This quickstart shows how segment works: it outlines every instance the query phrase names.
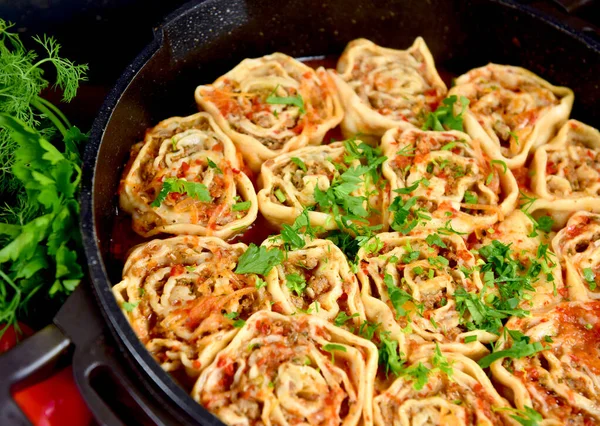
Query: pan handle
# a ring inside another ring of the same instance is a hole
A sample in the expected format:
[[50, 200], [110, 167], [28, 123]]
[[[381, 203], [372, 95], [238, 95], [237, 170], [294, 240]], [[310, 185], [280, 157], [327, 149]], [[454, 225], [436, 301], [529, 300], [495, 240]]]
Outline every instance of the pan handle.
[[105, 337], [100, 335], [87, 346], [77, 346], [73, 358], [73, 369], [75, 380], [81, 393], [99, 424], [108, 426], [143, 425], [167, 425], [153, 407], [155, 404], [130, 381], [126, 372], [120, 364], [110, 345], [105, 341]]
[[23, 386], [38, 373], [54, 364], [63, 353], [71, 344], [69, 338], [64, 335], [59, 328], [54, 325], [49, 325], [34, 335], [26, 339], [11, 350], [0, 355], [0, 374], [2, 378], [0, 386], [0, 424], [4, 425], [25, 426], [31, 426], [30, 422], [13, 398], [11, 393], [13, 389]]
[[161, 406], [155, 402], [147, 389], [134, 382], [136, 375], [123, 367], [124, 359], [117, 349], [117, 345], [106, 337], [109, 334], [95, 304], [87, 283], [82, 283], [68, 299], [53, 321], [71, 338], [75, 348], [72, 360], [74, 379], [82, 395], [99, 424], [108, 426], [169, 425], [174, 424], [164, 412]]

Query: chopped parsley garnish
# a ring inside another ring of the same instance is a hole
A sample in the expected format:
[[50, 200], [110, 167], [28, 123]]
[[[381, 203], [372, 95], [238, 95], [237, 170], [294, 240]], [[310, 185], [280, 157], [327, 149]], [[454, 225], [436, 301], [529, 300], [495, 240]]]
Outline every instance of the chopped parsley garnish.
[[591, 291], [595, 290], [597, 286], [596, 283], [595, 279], [595, 275], [592, 269], [590, 268], [585, 268], [581, 271], [583, 272], [583, 276], [585, 280], [588, 284]]
[[476, 342], [477, 340], [477, 336], [475, 335], [469, 335], [464, 338], [464, 343], [469, 343]]
[[344, 158], [344, 162], [349, 165], [355, 160], [359, 160], [364, 165], [369, 167], [368, 172], [364, 175], [371, 180], [369, 181], [374, 183], [378, 182], [381, 177], [381, 166], [387, 157], [383, 156], [380, 148], [374, 148], [362, 142], [357, 146], [355, 138], [344, 141], [344, 146], [347, 154]]
[[355, 313], [349, 316], [343, 311], [340, 311], [334, 320], [334, 324], [339, 327], [343, 326], [347, 321], [355, 317], [359, 317], [359, 313]]
[[299, 94], [292, 96], [281, 97], [276, 95], [277, 90], [280, 86], [278, 84], [273, 91], [266, 99], [266, 103], [271, 104], [289, 105], [298, 107], [300, 114], [306, 113], [303, 99], [301, 95]]
[[389, 338], [389, 332], [379, 333], [380, 344], [378, 348], [378, 354], [379, 362], [385, 369], [386, 377], [391, 372], [397, 376], [399, 376], [404, 370], [404, 360], [402, 360], [401, 355], [398, 350], [398, 342]]
[[439, 235], [434, 233], [427, 236], [426, 239], [427, 244], [437, 246], [441, 248], [447, 248], [447, 246], [443, 241]]
[[412, 197], [404, 201], [401, 196], [396, 196], [388, 209], [389, 211], [394, 212], [393, 221], [391, 225], [392, 229], [405, 235], [414, 229], [418, 224], [418, 219], [407, 220], [409, 217], [411, 208], [417, 203], [417, 197]]
[[421, 178], [416, 181], [411, 185], [407, 187], [396, 189], [393, 191], [399, 194], [409, 194], [416, 190], [420, 184], [422, 184], [428, 188], [430, 184], [429, 180], [425, 178]]
[[403, 305], [407, 302], [413, 300], [412, 296], [405, 291], [396, 286], [393, 281], [393, 277], [389, 274], [386, 273], [384, 276], [384, 283], [386, 286], [390, 300], [396, 312], [396, 318], [399, 318], [401, 316], [406, 316], [408, 312], [404, 309]]
[[335, 351], [346, 352], [347, 352], [347, 350], [345, 346], [337, 344], [327, 344], [322, 347], [323, 350], [331, 353], [331, 360], [333, 364], [335, 362], [334, 353]]
[[373, 323], [365, 320], [360, 326], [358, 332], [359, 335], [364, 338], [368, 340], [373, 340], [376, 331], [381, 324], [379, 323]]
[[449, 265], [449, 260], [439, 255], [434, 257], [430, 257], [427, 259], [430, 264], [434, 267], [438, 269], [443, 269], [444, 267]]
[[461, 111], [458, 115], [454, 115], [454, 105], [458, 100], [457, 96], [453, 95], [443, 100], [442, 105], [437, 108], [435, 112], [430, 112], [427, 116], [424, 124], [421, 130], [433, 130], [438, 131], [453, 130], [464, 131], [463, 124], [463, 116], [470, 101], [465, 96], [460, 96]]
[[305, 208], [300, 215], [294, 221], [293, 225], [283, 224], [281, 232], [281, 238], [284, 244], [286, 250], [294, 250], [303, 248], [305, 245], [305, 240], [300, 234], [301, 232], [314, 238], [320, 230], [311, 226], [309, 216], [309, 211]]
[[139, 305], [139, 301], [135, 302], [124, 302], [122, 306], [127, 312], [131, 312]]
[[240, 274], [246, 274], [251, 273], [265, 275], [275, 266], [281, 263], [284, 258], [284, 253], [280, 250], [276, 248], [267, 249], [265, 246], [256, 246], [255, 244], [251, 243], [248, 249], [240, 256], [235, 273]]
[[305, 278], [299, 275], [294, 273], [295, 274], [290, 274], [286, 275], [286, 286], [291, 292], [295, 292], [297, 296], [301, 296], [305, 289], [307, 285]]
[[264, 287], [266, 287], [267, 284], [266, 281], [265, 281], [258, 277], [256, 277], [256, 281], [255, 286], [256, 289], [260, 289]]
[[469, 191], [465, 191], [464, 198], [466, 204], [478, 204], [478, 197], [476, 193]]
[[279, 188], [275, 190], [274, 194], [279, 202], [284, 204], [287, 199], [284, 193]]
[[291, 160], [294, 164], [296, 164], [299, 168], [305, 172], [307, 172], [307, 168], [303, 160], [297, 157], [292, 157]]
[[504, 161], [500, 160], [491, 160], [491, 164], [497, 164], [501, 165], [503, 169], [503, 173], [506, 174], [508, 169], [507, 165]]
[[442, 353], [436, 341], [436, 347], [434, 351], [434, 354], [432, 358], [432, 363], [435, 368], [437, 368], [448, 376], [452, 376], [453, 370], [451, 364], [446, 357]]
[[222, 170], [221, 170], [217, 164], [213, 162], [210, 158], [207, 158], [208, 166], [213, 169], [214, 169], [216, 173], [221, 174], [223, 174]]
[[544, 420], [541, 414], [531, 407], [525, 406], [523, 410], [515, 410], [515, 414], [510, 416], [512, 418], [523, 426], [537, 426]]
[[530, 338], [517, 330], [506, 330], [513, 340], [513, 344], [509, 349], [496, 351], [480, 359], [477, 363], [483, 368], [487, 368], [496, 360], [507, 357], [512, 358], [521, 358], [533, 355], [547, 349], [539, 342], [530, 343]]
[[245, 320], [241, 319], [238, 318], [239, 314], [238, 312], [229, 312], [231, 313], [227, 313], [223, 314], [224, 317], [233, 321], [233, 326], [236, 328], [241, 328], [246, 324]]
[[164, 180], [161, 190], [151, 205], [153, 207], [159, 207], [166, 198], [169, 193], [177, 193], [186, 194], [190, 197], [203, 202], [210, 202], [212, 199], [207, 187], [204, 184], [195, 182], [188, 181], [184, 179], [172, 178], [168, 178]]
[[414, 390], [420, 390], [427, 384], [430, 371], [431, 370], [420, 362], [418, 364], [410, 367], [405, 370], [405, 374], [409, 375], [414, 381], [413, 386]]
[[538, 236], [537, 229], [547, 233], [551, 231], [554, 221], [550, 216], [541, 216], [536, 220], [528, 211], [532, 206], [537, 199], [537, 198], [529, 196], [521, 191], [520, 192], [521, 197], [525, 202], [519, 206], [520, 210], [529, 218], [533, 225], [533, 228], [531, 232], [528, 236], [530, 238]]
[[232, 211], [247, 211], [251, 206], [251, 201], [247, 201], [238, 203], [232, 205]]

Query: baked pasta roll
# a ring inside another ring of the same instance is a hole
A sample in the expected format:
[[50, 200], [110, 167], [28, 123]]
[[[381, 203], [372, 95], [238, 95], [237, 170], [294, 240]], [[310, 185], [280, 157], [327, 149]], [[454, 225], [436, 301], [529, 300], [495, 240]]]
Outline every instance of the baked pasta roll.
[[200, 113], [187, 117], [174, 117], [163, 121], [146, 133], [144, 142], [133, 147], [131, 155], [132, 161], [126, 171], [119, 189], [121, 208], [133, 216], [133, 230], [146, 238], [160, 233], [211, 236], [227, 238], [252, 224], [257, 217], [258, 207], [255, 190], [251, 181], [240, 169], [241, 165], [232, 142], [219, 128], [208, 113]]
[[[286, 251], [286, 257], [282, 263], [274, 267], [265, 278], [268, 291], [271, 295], [274, 303], [272, 310], [288, 315], [304, 312], [318, 316], [332, 323], [337, 320], [340, 324], [342, 319], [350, 319], [343, 325], [350, 328], [357, 328], [366, 319], [356, 277], [349, 267], [347, 259], [341, 250], [329, 240], [314, 239], [304, 236], [305, 245], [299, 249]], [[263, 242], [265, 247], [282, 247], [283, 243], [276, 237]]]
[[527, 70], [519, 67], [492, 64], [474, 69], [456, 79], [456, 85], [450, 90], [449, 95], [465, 96], [470, 102], [464, 116], [464, 124], [466, 131], [472, 138], [480, 140], [485, 151], [491, 158], [504, 161], [510, 169], [523, 166], [530, 151], [548, 142], [554, 135], [557, 129], [568, 119], [574, 99], [573, 91], [565, 87], [554, 86]]
[[369, 135], [380, 136], [388, 129], [398, 127], [405, 129], [422, 126], [428, 113], [435, 110], [442, 99], [446, 96], [447, 90], [446, 86], [439, 76], [432, 56], [423, 39], [419, 36], [408, 50], [398, 50], [381, 47], [365, 39], [357, 39], [350, 42], [337, 63], [337, 73], [331, 72], [339, 92], [345, 111], [344, 118], [341, 125], [343, 133], [348, 137], [359, 133]]
[[521, 210], [516, 210], [502, 222], [498, 224], [475, 246], [478, 250], [478, 255], [487, 266], [483, 269], [493, 272], [495, 288], [506, 301], [512, 300], [518, 303], [518, 307], [527, 311], [535, 310], [554, 305], [568, 299], [569, 293], [563, 281], [561, 268], [556, 255], [551, 249], [551, 235], [539, 230], [535, 230], [533, 223]]
[[432, 356], [420, 358], [407, 368], [408, 372], [396, 379], [388, 389], [374, 398], [374, 425], [379, 426], [420, 426], [424, 425], [475, 426], [518, 425], [510, 417], [510, 407], [507, 401], [500, 396], [483, 370], [472, 360], [460, 354], [439, 352]]
[[570, 218], [565, 227], [552, 239], [552, 246], [565, 272], [570, 297], [575, 300], [600, 299], [600, 248], [600, 215], [586, 212], [577, 212]]
[[377, 367], [377, 349], [373, 344], [312, 315], [302, 315], [290, 317], [271, 312], [259, 312], [252, 316], [232, 341], [203, 372], [195, 384], [192, 395], [200, 403], [227, 424], [304, 425], [372, 425], [373, 383]]
[[262, 214], [272, 223], [280, 227], [283, 223], [292, 224], [305, 208], [310, 208], [308, 214], [311, 226], [321, 227], [325, 230], [337, 229], [340, 224], [336, 221], [330, 205], [319, 204], [316, 191], [324, 192], [346, 183], [343, 188], [350, 190], [347, 196], [357, 201], [358, 205], [352, 206], [367, 216], [366, 186], [364, 176], [359, 176], [356, 172], [352, 181], [343, 179], [344, 170], [338, 165], [346, 165], [353, 170], [359, 170], [361, 163], [358, 159], [345, 163], [345, 159], [348, 154], [342, 141], [330, 144], [314, 147], [307, 147], [288, 153], [282, 154], [273, 159], [269, 160], [263, 164], [261, 176], [263, 187], [258, 193], [259, 207]]
[[246, 162], [254, 172], [258, 172], [262, 163], [280, 153], [292, 151], [310, 144], [320, 144], [327, 131], [337, 126], [342, 121], [343, 111], [332, 80], [328, 73], [322, 68], [315, 70], [288, 56], [279, 52], [256, 59], [245, 59], [231, 71], [217, 79], [213, 84], [198, 86], [195, 92], [195, 98], [200, 107], [210, 113], [227, 135], [231, 138], [243, 155]]
[[234, 273], [238, 259], [248, 248], [243, 243], [229, 244], [217, 238], [209, 237], [180, 236], [162, 240], [154, 240], [136, 247], [129, 256], [123, 271], [123, 280], [113, 287], [114, 294], [125, 315], [140, 340], [166, 371], [174, 371], [184, 367], [189, 376], [195, 377], [237, 333], [237, 321], [246, 319], [257, 310], [270, 308], [268, 297], [264, 289], [259, 290], [255, 287], [256, 275], [242, 275]]
[[533, 355], [519, 358], [502, 357], [493, 362], [490, 367], [494, 378], [504, 387], [518, 409], [524, 410], [528, 407], [538, 412], [543, 419], [539, 425], [561, 425], [586, 426], [600, 423], [600, 301], [563, 303], [550, 309], [535, 312], [529, 317], [512, 319], [505, 325], [508, 330], [507, 337], [499, 349], [508, 355], [521, 352], [513, 349], [516, 345], [534, 347]]
[[543, 210], [555, 218], [557, 212], [565, 215], [580, 210], [588, 210], [600, 213], [600, 131], [575, 120], [569, 120], [561, 129], [558, 134], [549, 144], [539, 147], [535, 152], [531, 166], [531, 189], [537, 198], [531, 207], [531, 211]]
[[382, 150], [387, 159], [382, 168], [383, 175], [389, 180], [394, 199], [389, 208], [393, 213], [389, 216], [392, 229], [406, 233], [415, 228], [435, 229], [449, 227], [461, 233], [468, 233], [481, 228], [489, 227], [509, 214], [515, 207], [518, 196], [518, 187], [512, 172], [501, 162], [490, 161], [483, 153], [478, 142], [462, 132], [453, 131], [443, 132], [424, 131], [413, 129], [403, 131], [399, 128], [390, 130], [382, 137]]
[[[483, 344], [496, 340], [497, 336], [482, 330], [467, 330], [454, 298], [458, 290], [478, 293], [482, 285], [474, 257], [467, 249], [463, 240], [457, 235], [441, 236], [435, 233], [409, 236], [390, 232], [377, 235], [379, 251], [370, 251], [363, 248], [358, 253], [359, 262], [357, 275], [360, 282], [363, 301], [368, 320], [382, 323], [383, 330], [390, 333], [390, 337], [398, 341], [401, 351], [413, 358], [425, 349], [430, 350], [436, 342], [445, 350], [459, 352], [471, 357], [478, 358], [488, 352]], [[471, 336], [471, 343], [464, 343], [466, 336]], [[405, 338], [405, 332], [409, 334], [408, 342]]]

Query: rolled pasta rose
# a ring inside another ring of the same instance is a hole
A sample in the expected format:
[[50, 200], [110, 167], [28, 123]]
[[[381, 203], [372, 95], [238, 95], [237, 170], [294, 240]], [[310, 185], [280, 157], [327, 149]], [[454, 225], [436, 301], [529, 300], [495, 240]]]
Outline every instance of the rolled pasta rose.
[[531, 189], [537, 198], [529, 210], [539, 213], [548, 213], [562, 226], [570, 213], [580, 210], [587, 210], [600, 213], [600, 143], [600, 131], [575, 120], [569, 120], [561, 129], [558, 134], [549, 144], [539, 147], [535, 152], [531, 166]]
[[[326, 191], [334, 185], [343, 183], [341, 176], [345, 170], [340, 170], [339, 165], [345, 165], [351, 168], [355, 169], [361, 166], [360, 160], [356, 159], [346, 163], [345, 159], [348, 154], [342, 142], [338, 142], [316, 147], [307, 147], [288, 153], [282, 154], [264, 163], [262, 169], [261, 177], [263, 188], [258, 192], [259, 207], [262, 214], [271, 222], [277, 225], [285, 223], [292, 224], [305, 208], [311, 208], [308, 214], [311, 225], [317, 227], [321, 227], [325, 230], [337, 229], [340, 225], [329, 207], [324, 208], [317, 203], [315, 192], [317, 188], [321, 191]], [[351, 185], [353, 190], [347, 196], [356, 198], [358, 203], [364, 210], [364, 214], [368, 216], [366, 199], [367, 187], [364, 175], [348, 182], [346, 186]]]
[[586, 212], [577, 212], [570, 218], [565, 227], [552, 239], [552, 247], [566, 273], [566, 280], [570, 297], [574, 300], [600, 299], [600, 215]]
[[341, 125], [343, 133], [348, 137], [359, 133], [367, 135], [381, 136], [388, 129], [398, 127], [405, 129], [422, 127], [428, 112], [434, 111], [447, 92], [446, 86], [439, 76], [432, 56], [423, 39], [419, 36], [408, 50], [398, 50], [381, 47], [365, 39], [352, 40], [347, 46], [337, 64], [337, 73], [331, 72], [339, 92], [346, 113]]
[[246, 319], [257, 310], [270, 309], [269, 298], [264, 289], [255, 288], [256, 276], [234, 274], [238, 259], [247, 248], [243, 243], [229, 244], [217, 238], [209, 237], [180, 236], [162, 240], [154, 240], [136, 247], [129, 256], [123, 271], [123, 280], [113, 287], [113, 292], [126, 317], [140, 340], [166, 371], [185, 369], [188, 375], [195, 377], [238, 332], [233, 319]]
[[450, 90], [449, 95], [465, 96], [470, 102], [464, 117], [464, 124], [466, 131], [472, 138], [480, 140], [485, 151], [492, 159], [503, 160], [510, 169], [523, 166], [530, 151], [548, 142], [553, 136], [558, 128], [568, 119], [574, 99], [573, 91], [565, 87], [554, 86], [527, 70], [519, 67], [493, 64], [474, 69], [456, 79], [456, 85]]
[[[208, 113], [199, 113], [188, 117], [174, 117], [163, 121], [147, 132], [144, 142], [135, 146], [132, 150], [130, 166], [126, 170], [119, 189], [121, 208], [133, 215], [133, 230], [146, 238], [160, 233], [205, 235], [227, 238], [253, 223], [257, 216], [258, 205], [252, 181], [240, 170], [241, 165], [232, 142], [219, 128]], [[169, 179], [204, 185], [210, 201], [195, 198], [189, 193], [169, 192], [162, 200], [160, 194]], [[240, 210], [238, 202], [249, 204]]]
[[213, 84], [200, 86], [195, 91], [196, 102], [205, 110], [210, 113], [227, 135], [231, 138], [243, 155], [246, 162], [254, 172], [258, 172], [262, 163], [280, 153], [295, 150], [309, 144], [313, 145], [321, 143], [326, 132], [338, 125], [342, 118], [343, 113], [334, 84], [327, 72], [322, 68], [315, 70], [288, 56], [281, 53], [276, 53], [255, 59], [246, 59], [226, 74], [218, 78]]
[[[337, 323], [349, 328], [357, 328], [366, 319], [356, 277], [349, 267], [347, 259], [341, 250], [329, 240], [315, 239], [304, 236], [305, 246], [299, 249], [288, 250], [284, 261], [273, 268], [265, 278], [268, 291], [271, 295], [274, 303], [272, 310], [288, 315], [304, 312], [313, 314], [333, 323], [337, 320]], [[269, 239], [262, 244], [268, 247], [281, 247], [283, 243], [278, 239]]]
[[413, 129], [403, 131], [399, 128], [390, 130], [382, 137], [382, 150], [387, 159], [382, 168], [383, 175], [389, 180], [393, 200], [389, 208], [393, 213], [390, 218], [391, 227], [395, 230], [406, 233], [415, 228], [437, 229], [442, 227], [451, 228], [462, 233], [469, 233], [477, 229], [486, 228], [501, 220], [515, 208], [518, 195], [518, 187], [512, 172], [499, 162], [490, 161], [483, 153], [478, 142], [462, 132], [453, 131], [443, 132], [424, 131]]
[[[435, 234], [424, 234], [408, 236], [392, 232], [377, 234], [381, 249], [372, 252], [363, 248], [358, 253], [358, 277], [367, 318], [371, 321], [381, 323], [384, 330], [390, 333], [390, 337], [398, 341], [401, 352], [406, 353], [412, 358], [420, 356], [424, 350], [431, 350], [435, 342], [444, 350], [458, 352], [474, 358], [479, 358], [488, 352], [483, 344], [496, 340], [497, 336], [482, 330], [467, 331], [457, 307], [454, 295], [458, 289], [478, 293], [482, 285], [474, 257], [467, 249], [463, 240], [457, 235], [443, 236]], [[475, 341], [465, 344], [466, 336], [475, 336]], [[434, 235], [434, 240], [427, 240], [428, 235]]]
[[249, 424], [294, 425], [372, 425], [373, 383], [377, 368], [377, 349], [372, 343], [332, 325], [320, 318], [310, 315], [285, 316], [272, 312], [259, 312], [252, 316], [228, 346], [220, 352], [213, 363], [205, 369], [194, 386], [192, 396], [199, 402], [228, 425]]
[[[563, 280], [560, 265], [555, 254], [551, 249], [551, 234], [547, 234], [539, 229], [533, 237], [533, 222], [520, 210], [516, 210], [493, 228], [493, 233], [489, 233], [475, 246], [479, 251], [479, 257], [492, 265], [496, 265], [494, 256], [498, 256], [497, 250], [503, 251], [508, 249], [507, 258], [517, 261], [514, 280], [520, 282], [520, 286], [523, 290], [523, 295], [517, 307], [527, 310], [535, 310], [554, 305], [568, 299], [569, 291]], [[483, 257], [481, 248], [485, 246], [491, 248], [499, 242], [501, 246], [495, 246], [496, 251], [492, 251], [489, 258]], [[496, 282], [496, 292], [500, 287], [510, 284], [503, 281]]]
[[415, 378], [405, 374], [394, 381], [388, 389], [374, 398], [374, 425], [379, 426], [417, 426], [432, 425], [455, 426], [477, 426], [518, 425], [509, 417], [510, 407], [507, 401], [500, 396], [482, 369], [472, 360], [462, 355], [454, 353], [446, 353], [444, 362], [450, 365], [450, 375], [436, 367], [436, 360], [430, 356], [416, 359], [410, 368], [419, 368], [427, 374], [426, 382], [420, 390]]
[[[523, 410], [527, 407], [531, 407], [541, 414], [544, 420], [539, 425], [561, 425], [586, 426], [600, 423], [600, 301], [562, 303], [552, 308], [535, 312], [528, 318], [512, 318], [506, 325], [507, 329], [519, 331], [529, 338], [529, 344], [537, 343], [546, 349], [531, 356], [519, 358], [501, 358], [491, 364], [491, 370], [494, 378], [504, 387], [518, 409]], [[498, 350], [507, 350], [513, 346], [513, 340], [509, 335]]]

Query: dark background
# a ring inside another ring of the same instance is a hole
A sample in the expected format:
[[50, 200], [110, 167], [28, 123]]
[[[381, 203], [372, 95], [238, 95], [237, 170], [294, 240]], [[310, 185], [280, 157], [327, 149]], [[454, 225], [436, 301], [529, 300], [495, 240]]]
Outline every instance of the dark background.
[[[70, 120], [84, 131], [89, 129], [106, 95], [125, 68], [153, 37], [153, 28], [160, 25], [166, 15], [187, 2], [185, 0], [0, 0], [0, 17], [15, 24], [12, 30], [18, 32], [27, 46], [35, 48], [35, 44], [30, 41], [31, 36], [45, 34], [55, 37], [61, 46], [60, 55], [77, 63], [89, 65], [88, 81], [82, 84], [76, 98], [69, 105], [59, 105]], [[45, 93], [53, 102], [61, 99], [57, 94]]]

